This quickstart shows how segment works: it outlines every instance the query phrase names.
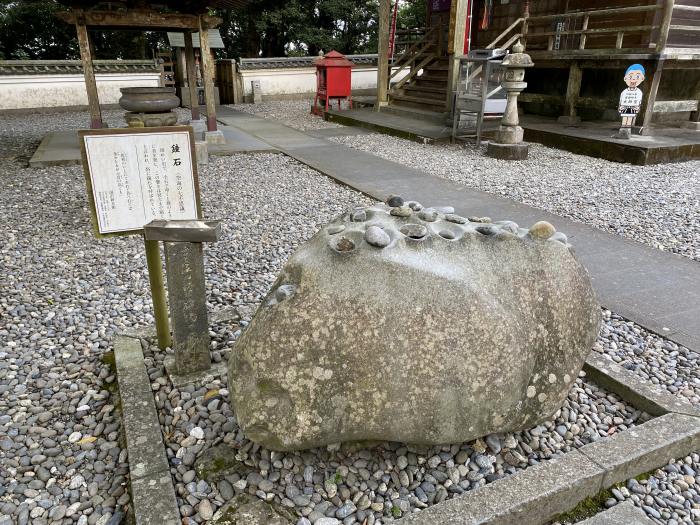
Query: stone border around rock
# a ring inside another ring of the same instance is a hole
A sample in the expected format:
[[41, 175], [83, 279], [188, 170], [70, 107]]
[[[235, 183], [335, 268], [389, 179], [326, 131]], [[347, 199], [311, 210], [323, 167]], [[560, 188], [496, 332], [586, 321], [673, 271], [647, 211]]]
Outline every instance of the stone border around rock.
[[[593, 352], [587, 359], [584, 368], [589, 378], [636, 407], [655, 416], [652, 420], [604, 440], [592, 443], [546, 462], [532, 466], [513, 475], [402, 518], [397, 524], [425, 525], [530, 524], [542, 524], [573, 508], [583, 499], [593, 496], [616, 483], [663, 466], [671, 459], [684, 456], [700, 447], [700, 411], [666, 391], [645, 383], [633, 373]], [[135, 525], [180, 524], [181, 520], [149, 379], [143, 361], [143, 354], [139, 337], [151, 337], [153, 330], [145, 329], [116, 337], [114, 346], [130, 469], [130, 479]], [[236, 312], [211, 316], [218, 321], [237, 318]]]
[[140, 339], [134, 337], [120, 335], [114, 339], [114, 350], [119, 388], [130, 470], [129, 476], [134, 517], [136, 525], [176, 525], [180, 523], [180, 516], [154, 399], [144, 362]]
[[547, 462], [542, 463], [399, 520], [397, 524], [406, 525], [466, 525], [489, 524], [493, 525], [522, 524], [534, 525], [546, 523], [558, 515], [572, 509], [581, 501], [617, 483], [663, 466], [671, 459], [682, 457], [700, 448], [700, 413], [691, 405], [662, 390], [645, 383], [631, 372], [596, 354], [592, 354], [587, 358], [584, 368], [590, 379], [638, 408], [658, 417], [604, 440], [589, 444]]

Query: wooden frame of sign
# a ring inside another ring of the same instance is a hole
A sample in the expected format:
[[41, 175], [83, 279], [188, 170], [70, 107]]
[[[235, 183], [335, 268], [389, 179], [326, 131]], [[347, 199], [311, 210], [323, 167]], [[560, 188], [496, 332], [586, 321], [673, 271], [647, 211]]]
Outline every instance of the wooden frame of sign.
[[100, 129], [78, 131], [82, 160], [93, 229], [97, 238], [142, 234], [144, 225], [155, 219], [201, 219], [202, 215], [193, 129], [189, 126]]

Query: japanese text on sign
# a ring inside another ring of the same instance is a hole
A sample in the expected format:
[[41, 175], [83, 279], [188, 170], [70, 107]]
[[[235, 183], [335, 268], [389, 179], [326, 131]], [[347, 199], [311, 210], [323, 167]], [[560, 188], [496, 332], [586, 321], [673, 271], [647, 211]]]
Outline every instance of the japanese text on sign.
[[168, 220], [193, 219], [198, 218], [197, 191], [194, 175], [190, 132], [177, 131], [138, 133], [88, 134], [83, 135], [87, 167], [91, 184], [98, 230], [101, 234], [141, 230], [145, 224], [157, 219]]

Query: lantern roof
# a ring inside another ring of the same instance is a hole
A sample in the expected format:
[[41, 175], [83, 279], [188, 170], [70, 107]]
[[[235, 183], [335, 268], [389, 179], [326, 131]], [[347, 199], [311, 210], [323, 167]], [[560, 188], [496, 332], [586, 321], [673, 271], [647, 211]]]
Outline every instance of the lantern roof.
[[355, 64], [349, 60], [341, 53], [333, 50], [315, 60], [314, 63], [317, 67], [351, 67]]

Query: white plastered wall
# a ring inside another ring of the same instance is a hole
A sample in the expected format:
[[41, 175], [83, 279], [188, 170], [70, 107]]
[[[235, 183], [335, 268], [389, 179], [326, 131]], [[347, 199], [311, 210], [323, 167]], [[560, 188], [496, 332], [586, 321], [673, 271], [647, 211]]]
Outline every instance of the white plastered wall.
[[[14, 75], [0, 76], [0, 110], [28, 109], [54, 107], [86, 106], [88, 104], [84, 78], [83, 74], [49, 74], [45, 75]], [[123, 87], [160, 86], [160, 73], [113, 73], [97, 74], [96, 78], [100, 104], [117, 104], [121, 95], [119, 90]]]

